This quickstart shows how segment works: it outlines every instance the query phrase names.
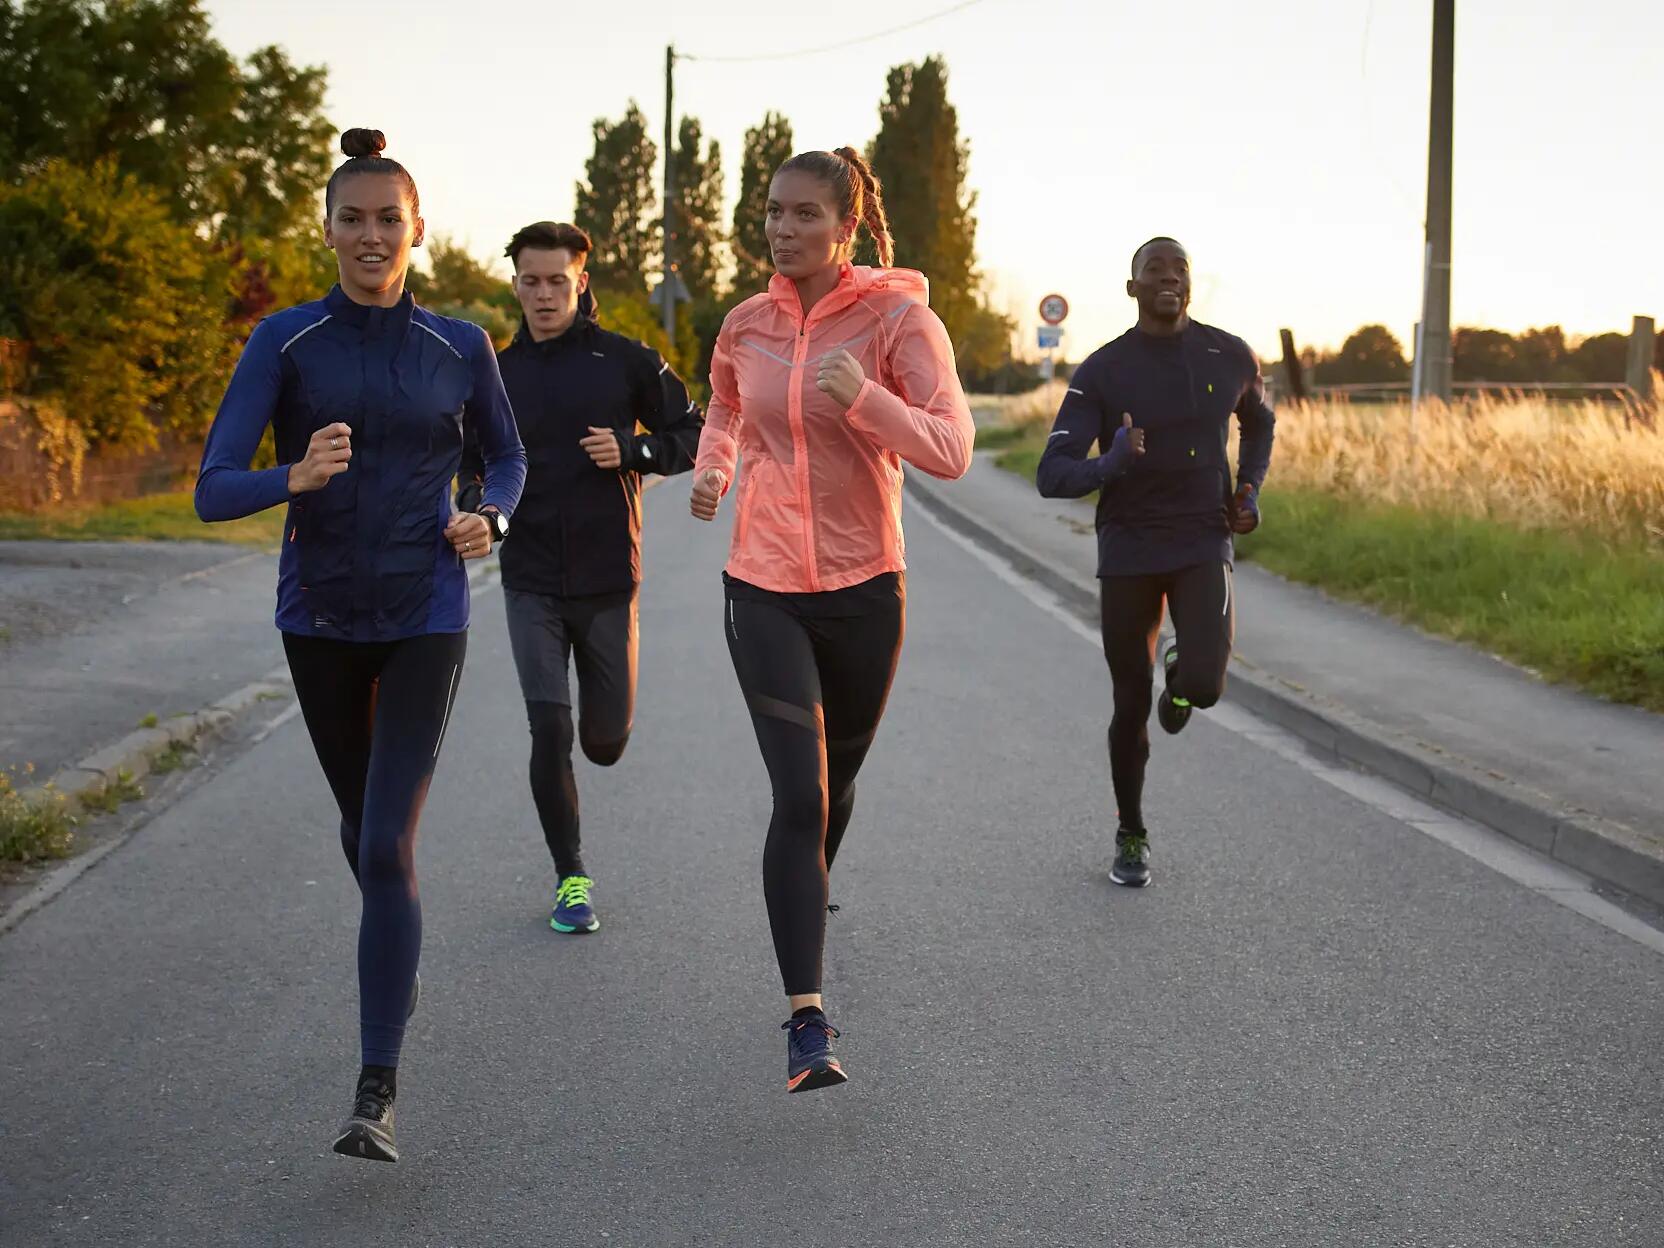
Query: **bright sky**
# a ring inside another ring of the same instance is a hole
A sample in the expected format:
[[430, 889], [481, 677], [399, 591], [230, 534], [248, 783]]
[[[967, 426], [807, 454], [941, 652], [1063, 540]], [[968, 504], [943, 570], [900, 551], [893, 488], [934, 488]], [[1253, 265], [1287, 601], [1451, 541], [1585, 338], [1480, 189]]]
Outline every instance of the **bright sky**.
[[[1074, 359], [1121, 332], [1133, 317], [1123, 286], [1130, 252], [1151, 234], [1174, 234], [1190, 248], [1197, 280], [1193, 312], [1275, 356], [1279, 326], [1292, 327], [1300, 344], [1336, 345], [1357, 325], [1380, 320], [1407, 342], [1419, 313], [1432, 0], [1051, 0], [982, 0], [925, 25], [841, 50], [784, 60], [768, 54], [823, 46], [938, 13], [952, 0], [900, 0], [795, 6], [638, 0], [573, 8], [540, 0], [206, 0], [219, 38], [239, 55], [276, 41], [298, 62], [329, 66], [329, 113], [338, 126], [378, 127], [419, 182], [429, 230], [455, 234], [481, 256], [497, 256], [513, 231], [532, 219], [569, 219], [596, 116], [618, 117], [634, 97], [662, 139], [665, 43], [695, 57], [762, 55], [751, 63], [680, 62], [674, 104], [722, 143], [733, 198], [743, 132], [772, 107], [791, 118], [799, 150], [869, 142], [888, 67], [939, 52], [947, 59], [980, 220], [978, 253], [998, 305], [1018, 317], [1030, 347], [1039, 297], [1056, 289], [1071, 301], [1065, 350]], [[1635, 313], [1664, 317], [1664, 160], [1659, 159], [1658, 79], [1664, 8], [1654, 0], [1457, 0], [1453, 319], [1509, 330], [1556, 323], [1575, 335], [1628, 328]]]

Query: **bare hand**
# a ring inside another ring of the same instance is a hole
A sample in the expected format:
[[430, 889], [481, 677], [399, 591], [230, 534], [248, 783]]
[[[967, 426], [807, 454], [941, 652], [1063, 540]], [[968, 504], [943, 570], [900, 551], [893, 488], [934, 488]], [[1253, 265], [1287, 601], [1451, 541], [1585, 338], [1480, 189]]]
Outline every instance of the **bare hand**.
[[723, 495], [724, 475], [716, 469], [708, 469], [697, 477], [692, 492], [690, 506], [691, 514], [696, 518], [706, 521], [713, 521]]
[[854, 404], [866, 379], [866, 375], [857, 359], [847, 351], [840, 349], [829, 354], [820, 361], [816, 382], [818, 388], [829, 395], [846, 411]]
[[580, 440], [580, 445], [586, 452], [597, 467], [603, 469], [618, 469], [622, 462], [622, 453], [619, 441], [613, 430], [605, 428], [589, 427], [589, 436]]
[[1231, 515], [1231, 528], [1237, 534], [1249, 534], [1258, 527], [1260, 520], [1257, 505], [1256, 492], [1251, 484], [1245, 482], [1237, 490], [1232, 498]]
[[288, 489], [291, 495], [320, 490], [334, 477], [348, 470], [352, 453], [350, 443], [351, 429], [346, 423], [336, 422], [315, 431], [310, 438], [305, 457], [289, 466], [287, 479]]
[[454, 515], [444, 531], [444, 535], [462, 559], [476, 559], [489, 555], [492, 545], [490, 526], [484, 517], [476, 513], [460, 512]]

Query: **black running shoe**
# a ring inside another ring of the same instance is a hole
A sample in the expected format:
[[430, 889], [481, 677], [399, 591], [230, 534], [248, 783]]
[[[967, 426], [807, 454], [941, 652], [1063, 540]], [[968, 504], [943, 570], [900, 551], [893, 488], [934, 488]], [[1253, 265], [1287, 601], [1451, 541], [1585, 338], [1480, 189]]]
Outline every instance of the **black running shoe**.
[[832, 1086], [846, 1082], [847, 1077], [832, 1050], [831, 1041], [840, 1034], [829, 1022], [821, 1010], [812, 1010], [795, 1016], [781, 1025], [788, 1033], [788, 1077], [787, 1092], [792, 1093]]
[[333, 1147], [333, 1151], [348, 1156], [395, 1163], [399, 1158], [394, 1135], [394, 1088], [373, 1074], [364, 1074], [360, 1078], [352, 1111]]
[[1143, 887], [1149, 884], [1150, 876], [1148, 865], [1149, 851], [1147, 834], [1141, 830], [1120, 829], [1116, 836], [1117, 852], [1110, 875], [1113, 882], [1126, 887]]
[[1171, 682], [1178, 658], [1177, 642], [1169, 644], [1163, 656], [1165, 686], [1158, 698], [1157, 707], [1158, 720], [1162, 728], [1170, 734], [1177, 734], [1186, 726], [1192, 713], [1192, 705], [1185, 699], [1174, 696], [1171, 692]]

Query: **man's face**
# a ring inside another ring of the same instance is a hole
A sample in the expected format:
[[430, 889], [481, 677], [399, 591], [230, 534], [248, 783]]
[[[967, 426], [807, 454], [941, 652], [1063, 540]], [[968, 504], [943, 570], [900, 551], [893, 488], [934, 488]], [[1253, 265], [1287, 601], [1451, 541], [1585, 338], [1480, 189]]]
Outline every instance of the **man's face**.
[[514, 289], [534, 339], [540, 341], [559, 336], [571, 327], [576, 317], [579, 296], [587, 289], [589, 276], [583, 268], [583, 257], [566, 248], [545, 249], [527, 247], [517, 257]]
[[1182, 246], [1171, 242], [1157, 242], [1147, 246], [1138, 255], [1134, 275], [1127, 284], [1128, 294], [1137, 300], [1141, 316], [1163, 322], [1176, 322], [1187, 310], [1191, 292], [1191, 278], [1188, 257]]

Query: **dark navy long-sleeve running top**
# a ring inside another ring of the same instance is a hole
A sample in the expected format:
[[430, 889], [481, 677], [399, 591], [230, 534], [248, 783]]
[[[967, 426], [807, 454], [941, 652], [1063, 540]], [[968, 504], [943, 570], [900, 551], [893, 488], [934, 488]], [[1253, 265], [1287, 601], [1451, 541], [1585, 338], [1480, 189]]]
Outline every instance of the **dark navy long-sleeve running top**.
[[[1191, 322], [1179, 334], [1162, 338], [1134, 328], [1090, 355], [1073, 373], [1035, 477], [1042, 496], [1081, 497], [1100, 490], [1096, 513], [1100, 577], [1160, 573], [1234, 556], [1229, 507], [1235, 486], [1226, 448], [1232, 414], [1241, 424], [1237, 479], [1260, 489], [1270, 464], [1275, 424], [1255, 354], [1241, 339], [1209, 325]], [[1134, 426], [1145, 430], [1146, 451], [1118, 475], [1110, 476], [1107, 454], [1125, 413], [1130, 413]], [[1103, 454], [1088, 455], [1095, 441]]]
[[[465, 418], [477, 429], [485, 463], [484, 502], [510, 516], [525, 484], [526, 460], [490, 341], [478, 326], [418, 309], [408, 293], [390, 309], [354, 303], [336, 286], [324, 299], [281, 310], [262, 321], [249, 338], [209, 434], [195, 491], [196, 512], [206, 521], [235, 519], [283, 503], [289, 504], [278, 574], [276, 624], [283, 632], [356, 641], [389, 641], [422, 634], [463, 631], [469, 620], [468, 580], [463, 563], [442, 533], [454, 512], [449, 491], [461, 457]], [[313, 432], [338, 421], [351, 427], [351, 466], [319, 490], [290, 496], [287, 466], [303, 458]], [[249, 466], [268, 423], [274, 428], [278, 467], [254, 471]]]

